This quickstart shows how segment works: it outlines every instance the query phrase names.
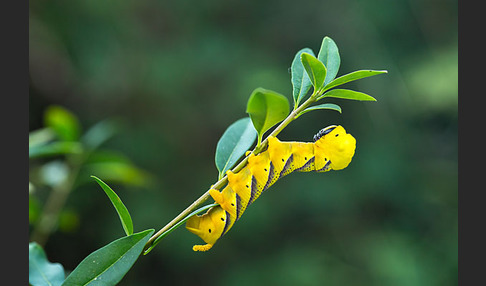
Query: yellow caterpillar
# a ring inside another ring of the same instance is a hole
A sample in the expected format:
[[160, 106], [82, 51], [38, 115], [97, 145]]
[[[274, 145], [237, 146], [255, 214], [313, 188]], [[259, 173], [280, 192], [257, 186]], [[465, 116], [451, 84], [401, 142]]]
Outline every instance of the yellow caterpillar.
[[282, 142], [274, 137], [268, 137], [268, 148], [257, 155], [250, 154], [247, 165], [237, 173], [227, 171], [228, 183], [221, 192], [212, 188], [209, 192], [211, 196], [219, 205], [211, 208], [203, 215], [191, 217], [186, 223], [186, 228], [206, 242], [206, 245], [194, 245], [193, 251], [207, 251], [225, 234], [242, 215], [248, 206], [256, 200], [260, 195], [280, 178], [294, 171], [305, 172], [313, 171], [324, 172], [331, 170], [339, 170], [348, 166], [355, 152], [356, 140], [351, 134], [347, 134], [342, 126], [331, 125], [325, 128], [315, 135], [313, 143], [299, 142]]

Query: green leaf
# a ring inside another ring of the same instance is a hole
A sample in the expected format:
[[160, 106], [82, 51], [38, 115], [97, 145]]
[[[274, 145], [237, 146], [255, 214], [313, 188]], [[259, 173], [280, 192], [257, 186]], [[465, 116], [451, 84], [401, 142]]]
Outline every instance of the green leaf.
[[64, 280], [65, 276], [63, 266], [58, 263], [50, 263], [47, 259], [46, 255], [42, 247], [35, 242], [31, 242], [29, 245], [29, 283], [33, 286], [39, 286], [48, 285], [50, 286], [61, 285]]
[[95, 149], [111, 137], [118, 131], [119, 127], [115, 121], [111, 119], [107, 119], [97, 123], [89, 128], [82, 137], [81, 140], [87, 147], [91, 149]]
[[91, 176], [101, 187], [105, 192], [109, 198], [116, 210], [118, 214], [124, 230], [127, 235], [133, 234], [133, 225], [131, 217], [127, 209], [121, 200], [115, 192], [105, 183], [100, 179], [95, 176]]
[[367, 94], [360, 92], [355, 91], [346, 89], [334, 89], [325, 93], [320, 97], [316, 100], [319, 100], [325, 97], [329, 97], [346, 99], [364, 101], [376, 101], [376, 99]]
[[330, 103], [324, 103], [326, 104], [322, 104], [309, 107], [300, 112], [296, 118], [310, 111], [322, 109], [326, 109], [338, 111], [340, 113], [342, 113], [340, 106]]
[[246, 112], [250, 115], [253, 125], [258, 133], [258, 141], [257, 146], [260, 145], [263, 134], [269, 129], [287, 117], [290, 111], [289, 103], [286, 97], [276, 92], [257, 87], [253, 92], [248, 100]]
[[227, 170], [231, 169], [241, 157], [253, 144], [257, 136], [257, 132], [253, 126], [250, 118], [239, 119], [228, 127], [219, 140], [217, 144], [215, 156], [215, 163], [218, 170], [220, 179], [225, 174]]
[[154, 232], [153, 228], [118, 239], [95, 251], [86, 257], [71, 273], [66, 279], [62, 285], [116, 285], [125, 275], [139, 257], [146, 243]]
[[29, 146], [29, 158], [45, 157], [52, 156], [67, 154], [81, 154], [83, 150], [82, 145], [77, 142], [66, 142], [52, 142], [47, 144], [41, 145], [37, 145]]
[[305, 52], [301, 54], [301, 61], [307, 74], [309, 77], [311, 82], [314, 87], [314, 92], [321, 89], [323, 87], [327, 72], [326, 68], [322, 62], [312, 55]]
[[71, 112], [63, 107], [55, 105], [52, 105], [47, 108], [44, 115], [44, 124], [48, 127], [52, 128], [55, 132], [60, 140], [67, 141], [75, 141], [79, 139], [81, 129], [80, 124], [77, 117]]
[[314, 56], [314, 54], [312, 50], [308, 48], [304, 48], [297, 52], [293, 60], [291, 67], [291, 80], [293, 88], [294, 107], [298, 106], [301, 101], [305, 96], [308, 92], [312, 85], [308, 76], [301, 61], [301, 54], [305, 52]]
[[382, 74], [388, 72], [385, 70], [359, 70], [342, 76], [335, 79], [325, 86], [325, 90], [331, 89], [332, 88], [346, 83], [349, 82], [376, 75]]
[[101, 149], [91, 150], [90, 156], [86, 160], [80, 171], [77, 181], [79, 185], [91, 182], [90, 175], [94, 174], [108, 184], [113, 183], [138, 187], [152, 187], [156, 180], [153, 175], [147, 171], [136, 166], [128, 157], [121, 153], [111, 150]]
[[320, 50], [317, 57], [325, 66], [327, 70], [327, 74], [324, 83], [325, 86], [332, 81], [336, 76], [338, 72], [340, 65], [340, 57], [338, 48], [334, 41], [330, 38], [326, 36], [323, 39]]
[[152, 175], [146, 171], [135, 166], [132, 162], [114, 161], [106, 161], [104, 162], [91, 163], [83, 165], [83, 172], [89, 172], [89, 174], [96, 174], [100, 177], [103, 177], [105, 181], [134, 186], [141, 187], [145, 187], [149, 186], [154, 183], [154, 179]]
[[36, 146], [44, 145], [56, 138], [55, 137], [55, 134], [51, 128], [43, 128], [29, 132], [29, 148]]

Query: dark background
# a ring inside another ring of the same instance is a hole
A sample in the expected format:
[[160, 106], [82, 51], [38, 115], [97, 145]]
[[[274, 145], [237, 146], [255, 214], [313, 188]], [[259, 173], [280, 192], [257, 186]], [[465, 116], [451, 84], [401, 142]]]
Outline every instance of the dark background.
[[[218, 179], [213, 157], [217, 141], [230, 123], [245, 116], [246, 101], [254, 88], [263, 87], [287, 95], [291, 102], [290, 64], [296, 52], [306, 46], [318, 52], [323, 36], [329, 36], [337, 43], [341, 56], [340, 75], [361, 69], [387, 69], [388, 74], [362, 80], [345, 86], [374, 96], [378, 102], [360, 102], [329, 99], [343, 108], [342, 114], [331, 111], [317, 111], [304, 115], [285, 129], [278, 137], [283, 140], [309, 141], [318, 130], [331, 124], [342, 124], [357, 140], [356, 155], [348, 168], [339, 172], [294, 174], [279, 181], [246, 212], [244, 218], [208, 253], [193, 253], [191, 246], [202, 242], [182, 227], [164, 239], [150, 254], [139, 259], [119, 285], [304, 285], [457, 285], [457, 43], [457, 1], [422, 0], [270, 1], [92, 1], [30, 1], [29, 7], [29, 131], [43, 127], [43, 114], [50, 104], [61, 105], [77, 115], [84, 129], [105, 119], [121, 119], [121, 130], [102, 146], [121, 153], [152, 176], [154, 182], [144, 185], [110, 184], [123, 200], [130, 211], [137, 231], [150, 228], [158, 230], [207, 190]], [[71, 192], [65, 207], [75, 223], [72, 227], [58, 228], [44, 246], [50, 261], [61, 263], [68, 272], [90, 253], [124, 234], [110, 203], [96, 183], [88, 181]], [[50, 189], [40, 186], [35, 193], [41, 206]]]

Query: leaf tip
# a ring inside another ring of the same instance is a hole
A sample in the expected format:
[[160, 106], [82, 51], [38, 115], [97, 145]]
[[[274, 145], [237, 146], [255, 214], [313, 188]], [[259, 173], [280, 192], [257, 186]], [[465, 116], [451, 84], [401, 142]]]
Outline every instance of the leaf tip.
[[90, 175], [90, 178], [94, 179], [100, 186], [104, 183], [101, 179], [94, 175]]

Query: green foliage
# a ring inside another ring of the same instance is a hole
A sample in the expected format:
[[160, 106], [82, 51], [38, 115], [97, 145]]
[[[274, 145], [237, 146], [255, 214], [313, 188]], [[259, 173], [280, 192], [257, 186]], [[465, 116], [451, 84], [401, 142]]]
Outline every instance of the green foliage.
[[318, 92], [323, 86], [326, 78], [327, 70], [324, 64], [314, 56], [307, 53], [301, 53], [301, 60], [306, 72], [309, 77], [311, 82], [314, 87], [314, 93]]
[[29, 158], [51, 157], [59, 155], [71, 154], [76, 155], [82, 154], [83, 148], [81, 144], [77, 142], [67, 142], [61, 141], [63, 142], [53, 142], [49, 144], [36, 144], [29, 146]]
[[[310, 111], [327, 109], [342, 112], [341, 108], [338, 105], [329, 103], [314, 105], [314, 103], [327, 97], [364, 101], [377, 101], [374, 98], [364, 93], [345, 89], [332, 89], [338, 86], [353, 81], [376, 75], [387, 73], [387, 71], [365, 70], [355, 71], [340, 77], [336, 78], [340, 66], [341, 60], [338, 47], [332, 39], [324, 36], [317, 58], [310, 48], [305, 48], [298, 51], [292, 63], [291, 70], [291, 79], [293, 87], [294, 111], [298, 108], [300, 103], [310, 88], [307, 79], [314, 88], [310, 99], [304, 108], [297, 113], [296, 118], [305, 113]], [[296, 60], [300, 56], [300, 64]]]
[[250, 118], [242, 118], [230, 125], [219, 140], [216, 147], [215, 160], [216, 166], [219, 172], [219, 179], [225, 174], [227, 170], [230, 170], [253, 144], [257, 136], [257, 133], [251, 122]]
[[325, 90], [331, 89], [332, 88], [346, 83], [349, 82], [368, 77], [381, 74], [387, 73], [387, 71], [365, 70], [360, 70], [358, 71], [352, 72], [350, 73], [337, 78], [328, 83]]
[[326, 36], [323, 39], [317, 58], [323, 63], [327, 70], [327, 73], [325, 78], [324, 85], [329, 84], [336, 76], [339, 70], [340, 64], [340, 57], [337, 45], [332, 39]]
[[106, 119], [99, 122], [90, 127], [82, 136], [81, 141], [85, 147], [93, 151], [99, 147], [106, 141], [113, 136], [119, 131], [119, 124], [113, 120]]
[[[246, 111], [250, 117], [238, 120], [229, 126], [218, 142], [215, 155], [215, 161], [219, 174], [219, 181], [215, 185], [224, 183], [224, 174], [233, 167], [253, 144], [257, 136], [258, 141], [254, 151], [262, 146], [263, 134], [279, 123], [271, 133], [274, 137], [291, 122], [303, 114], [315, 110], [332, 110], [342, 112], [341, 107], [332, 103], [314, 104], [325, 98], [336, 98], [375, 102], [374, 98], [364, 93], [345, 89], [331, 89], [348, 82], [387, 72], [367, 70], [354, 72], [335, 79], [340, 66], [340, 55], [336, 44], [328, 37], [324, 37], [317, 58], [311, 49], [306, 48], [299, 50], [292, 61], [291, 72], [292, 93], [294, 108], [291, 113], [288, 100], [284, 95], [262, 88], [255, 89], [248, 99]], [[76, 172], [87, 167], [99, 176], [110, 179], [135, 177], [142, 181], [148, 179], [126, 159], [113, 152], [97, 150], [99, 146], [114, 134], [118, 126], [108, 120], [92, 126], [84, 135], [80, 134], [80, 125], [76, 117], [70, 112], [58, 106], [48, 108], [45, 118], [47, 127], [29, 135], [29, 154], [31, 158], [57, 155], [80, 156], [71, 161], [77, 163]], [[209, 195], [205, 194], [166, 226], [153, 236], [154, 230], [147, 230], [133, 235], [133, 222], [128, 210], [119, 197], [108, 185], [96, 176], [91, 176], [105, 192], [117, 212], [124, 230], [127, 236], [116, 240], [88, 255], [65, 280], [63, 285], [114, 285], [120, 281], [142, 253], [148, 254], [160, 240], [179, 227], [191, 217], [217, 205], [212, 204], [196, 209]], [[45, 164], [43, 168], [45, 174], [57, 174], [55, 178], [51, 178], [50, 185], [55, 186], [77, 176], [69, 174], [68, 165], [60, 160]], [[302, 102], [312, 86], [312, 95]], [[70, 188], [62, 192], [67, 195]]]
[[120, 238], [97, 250], [89, 255], [71, 272], [62, 285], [116, 285], [128, 271], [139, 257], [145, 244], [153, 233], [154, 229], [149, 229], [144, 231]]
[[320, 97], [317, 99], [321, 99], [325, 97], [330, 97], [346, 99], [362, 101], [376, 101], [376, 99], [364, 93], [350, 90], [346, 89], [334, 89], [325, 93]]
[[[106, 175], [105, 180], [121, 182], [127, 184], [139, 181], [138, 185], [145, 185], [148, 174], [137, 167], [127, 159], [113, 151], [100, 149], [104, 142], [113, 136], [118, 129], [117, 124], [110, 120], [100, 122], [87, 129], [86, 133], [81, 133], [81, 126], [77, 117], [71, 111], [59, 106], [52, 106], [47, 108], [44, 117], [45, 127], [29, 132], [29, 158], [31, 162], [29, 182], [29, 222], [32, 226], [31, 239], [34, 243], [28, 246], [31, 256], [29, 260], [29, 277], [31, 284], [40, 285], [52, 285], [50, 284], [39, 284], [39, 279], [53, 279], [53, 285], [59, 285], [64, 279], [64, 271], [61, 280], [60, 275], [51, 277], [60, 266], [41, 263], [43, 252], [39, 254], [40, 245], [44, 245], [53, 232], [73, 232], [79, 224], [78, 212], [72, 208], [65, 209], [65, 204], [71, 192], [79, 187], [89, 179], [87, 173], [100, 170], [102, 166], [106, 167], [98, 174]], [[133, 225], [129, 212], [116, 194], [107, 184], [95, 177], [95, 179], [105, 192], [114, 206], [120, 218], [124, 230], [127, 235], [133, 235]], [[44, 198], [43, 192], [48, 193], [48, 199]], [[142, 248], [146, 240], [140, 243]]]
[[54, 130], [59, 139], [63, 141], [74, 141], [78, 140], [80, 135], [81, 129], [80, 124], [77, 118], [73, 113], [66, 109], [60, 106], [53, 105], [49, 107], [46, 111], [44, 119], [46, 126]]
[[102, 177], [104, 181], [108, 181], [125, 185], [145, 187], [152, 184], [153, 180], [150, 174], [136, 166], [129, 158], [118, 152], [110, 150], [96, 150], [96, 152], [92, 152], [86, 160], [80, 173], [81, 178], [79, 180], [80, 182], [85, 183], [89, 182], [89, 176], [95, 173], [98, 177]]
[[127, 236], [133, 234], [133, 223], [130, 214], [128, 210], [119, 197], [109, 186], [100, 179], [95, 176], [90, 176], [99, 184], [106, 194], [115, 208], [119, 216], [122, 226]]
[[323, 104], [315, 105], [307, 108], [297, 115], [297, 117], [301, 115], [310, 111], [317, 110], [326, 110], [324, 109], [330, 110], [334, 110], [340, 112], [338, 113], [342, 113], [340, 106], [330, 103], [325, 103]]
[[33, 286], [56, 286], [61, 285], [65, 277], [64, 270], [61, 264], [57, 263], [51, 263], [48, 261], [45, 253], [41, 246], [34, 242], [29, 243], [29, 284]]
[[[140, 192], [136, 195], [121, 196], [137, 226], [158, 227], [167, 222], [210, 184], [217, 174], [213, 166], [215, 144], [221, 134], [215, 126], [227, 126], [243, 115], [246, 101], [253, 88], [260, 86], [278, 91], [292, 100], [289, 69], [294, 55], [300, 48], [311, 47], [317, 56], [323, 35], [329, 35], [339, 46], [341, 65], [336, 79], [355, 70], [388, 69], [389, 75], [351, 82], [340, 87], [367, 93], [378, 100], [374, 104], [327, 97], [314, 104], [334, 103], [341, 106], [343, 113], [323, 110], [308, 113], [281, 132], [282, 139], [309, 138], [320, 128], [330, 124], [342, 124], [359, 140], [356, 158], [346, 172], [324, 175], [303, 175], [284, 179], [248, 212], [245, 218], [220, 246], [205, 254], [194, 254], [186, 246], [196, 239], [181, 229], [163, 240], [161, 246], [139, 261], [118, 285], [363, 285], [430, 285], [457, 286], [457, 199], [458, 1], [399, 0], [395, 1], [263, 1], [202, 1], [190, 6], [186, 1], [116, 1], [74, 1], [29, 1], [29, 131], [42, 128], [42, 114], [48, 104], [64, 105], [77, 115], [85, 131], [101, 119], [119, 117], [127, 120], [110, 140], [100, 146], [81, 169], [66, 205], [80, 216], [80, 228], [66, 236], [59, 225], [46, 245], [47, 256], [65, 266], [80, 263], [86, 250], [99, 248], [119, 231], [118, 220], [90, 175], [100, 177], [116, 191]], [[123, 156], [118, 161], [141, 167], [157, 177], [157, 184], [142, 188], [131, 179], [108, 177], [112, 164], [104, 164], [106, 150]], [[38, 201], [39, 217], [51, 188], [45, 185], [39, 173], [41, 165], [49, 159], [63, 160], [73, 154], [29, 159], [30, 196]], [[221, 271], [208, 278], [219, 264]]]
[[36, 192], [31, 193], [31, 198], [35, 202], [36, 210], [32, 210], [35, 214], [30, 221], [33, 225], [32, 239], [36, 240], [42, 245], [55, 230], [65, 202], [71, 191], [89, 181], [89, 173], [95, 173], [106, 181], [142, 186], [146, 186], [150, 181], [150, 175], [136, 166], [129, 160], [113, 151], [99, 148], [118, 131], [118, 124], [111, 120], [105, 120], [95, 124], [82, 133], [78, 118], [71, 111], [59, 106], [50, 106], [45, 110], [44, 121], [48, 126], [29, 132], [29, 157], [32, 161], [30, 171], [31, 175], [30, 184], [34, 190], [36, 186], [47, 187], [51, 189], [49, 197], [57, 203], [42, 207], [42, 211], [39, 211], [41, 203], [36, 197]]
[[258, 133], [258, 140], [257, 147], [261, 143], [263, 134], [272, 127], [286, 118], [290, 110], [288, 101], [286, 97], [276, 92], [257, 87], [253, 92], [250, 97], [247, 104], [246, 112], [250, 115], [253, 125]]
[[292, 62], [291, 69], [291, 80], [293, 88], [293, 93], [292, 91], [294, 102], [294, 108], [296, 108], [309, 91], [312, 85], [309, 78], [308, 74], [305, 70], [301, 60], [301, 56], [304, 52], [313, 56], [315, 55], [312, 50], [308, 48], [305, 48], [298, 51], [294, 58]]

